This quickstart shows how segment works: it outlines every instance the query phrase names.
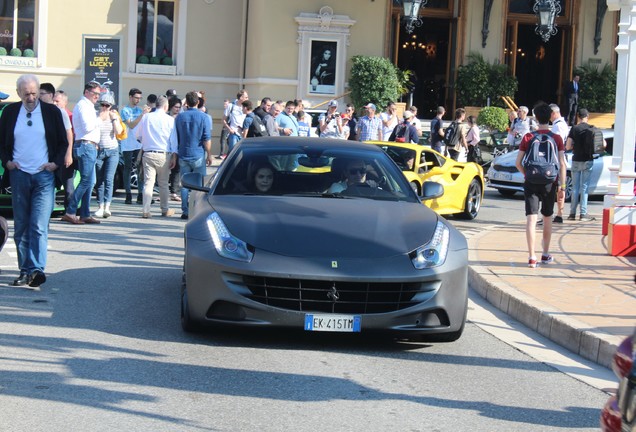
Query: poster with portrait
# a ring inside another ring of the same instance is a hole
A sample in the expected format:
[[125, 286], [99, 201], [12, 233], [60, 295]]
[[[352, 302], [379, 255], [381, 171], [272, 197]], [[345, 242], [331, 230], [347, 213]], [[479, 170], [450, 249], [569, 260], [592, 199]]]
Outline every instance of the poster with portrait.
[[309, 86], [308, 93], [317, 94], [336, 95], [336, 70], [338, 41], [311, 40], [311, 61], [309, 73]]
[[84, 39], [84, 78], [85, 82], [94, 81], [100, 84], [102, 88], [102, 92], [110, 92], [117, 104], [120, 104], [119, 97], [120, 67], [120, 40], [115, 38], [101, 38], [86, 36]]

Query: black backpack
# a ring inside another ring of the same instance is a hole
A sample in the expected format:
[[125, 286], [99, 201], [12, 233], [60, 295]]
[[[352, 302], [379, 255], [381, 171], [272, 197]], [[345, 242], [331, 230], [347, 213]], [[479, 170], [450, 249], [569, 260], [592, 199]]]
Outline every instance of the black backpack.
[[453, 121], [444, 131], [444, 142], [447, 148], [454, 148], [459, 141], [459, 135], [458, 131], [459, 127], [459, 123], [457, 121]]
[[577, 157], [574, 159], [579, 160], [592, 160], [595, 153], [604, 153], [603, 141], [604, 142], [602, 131], [591, 124], [588, 129], [585, 130], [584, 141], [582, 148], [574, 147], [573, 151]]
[[392, 132], [388, 140], [394, 142], [406, 143], [410, 143], [410, 139], [409, 128], [406, 123], [401, 123], [396, 126]]
[[269, 135], [265, 126], [262, 121], [258, 115], [253, 115], [253, 120], [248, 129], [247, 137], [260, 137]]
[[531, 132], [532, 136], [522, 162], [525, 170], [525, 180], [530, 183], [546, 185], [555, 182], [557, 178], [559, 170], [559, 163], [558, 148], [554, 136], [551, 132], [545, 133]]

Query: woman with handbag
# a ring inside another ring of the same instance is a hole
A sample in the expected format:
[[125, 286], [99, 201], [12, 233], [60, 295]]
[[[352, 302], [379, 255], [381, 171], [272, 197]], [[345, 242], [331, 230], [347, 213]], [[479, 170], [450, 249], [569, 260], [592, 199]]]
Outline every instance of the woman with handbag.
[[115, 108], [115, 104], [114, 97], [108, 93], [103, 93], [100, 98], [99, 105], [98, 121], [100, 126], [100, 138], [96, 160], [95, 171], [96, 169], [96, 182], [98, 209], [94, 215], [99, 218], [107, 218], [111, 216], [110, 203], [111, 205], [114, 186], [114, 178], [119, 161], [119, 147], [118, 140], [126, 139], [127, 135], [126, 127]]
[[470, 115], [467, 119], [469, 128], [466, 139], [468, 145], [468, 149], [467, 162], [473, 162], [480, 163], [481, 156], [481, 152], [479, 147], [480, 137], [480, 133], [475, 116]]

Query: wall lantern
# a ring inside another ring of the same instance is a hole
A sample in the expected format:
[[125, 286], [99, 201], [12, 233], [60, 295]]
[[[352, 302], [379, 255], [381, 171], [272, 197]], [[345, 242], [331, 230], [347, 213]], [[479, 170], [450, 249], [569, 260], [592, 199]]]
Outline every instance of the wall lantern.
[[555, 22], [557, 16], [561, 11], [561, 6], [559, 0], [536, 0], [533, 9], [534, 13], [537, 15], [538, 23], [535, 29], [535, 33], [539, 35], [545, 43], [547, 42], [551, 36], [554, 36], [557, 32], [557, 28]]
[[428, 0], [403, 0], [404, 15], [405, 27], [407, 33], [411, 34], [415, 27], [419, 27], [423, 24], [419, 16], [419, 9], [425, 7]]

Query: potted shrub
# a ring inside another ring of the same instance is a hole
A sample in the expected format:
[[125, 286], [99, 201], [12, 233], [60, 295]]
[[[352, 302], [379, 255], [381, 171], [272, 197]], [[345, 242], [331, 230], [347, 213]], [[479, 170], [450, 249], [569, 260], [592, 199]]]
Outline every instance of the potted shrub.
[[615, 121], [615, 114], [613, 114], [615, 107], [616, 81], [617, 77], [616, 71], [608, 64], [602, 66], [593, 64], [589, 62], [576, 68], [574, 73], [579, 75], [582, 83], [580, 97], [578, 105], [581, 108], [586, 108], [590, 113], [589, 122], [600, 128], [611, 128]]
[[351, 91], [350, 96], [354, 105], [358, 107], [363, 106], [370, 102], [375, 104], [379, 111], [391, 101], [395, 102], [398, 98], [402, 89], [398, 75], [398, 70], [387, 58], [381, 57], [367, 56], [357, 55], [352, 57], [352, 64], [349, 81], [349, 87]]
[[465, 107], [483, 107], [487, 105], [490, 97], [490, 104], [495, 106], [506, 107], [500, 96], [506, 96], [514, 97], [517, 90], [518, 84], [516, 77], [510, 74], [506, 65], [498, 63], [490, 63], [485, 60], [481, 54], [473, 52], [468, 55], [468, 64], [459, 66], [457, 75], [456, 86], [457, 105]]

